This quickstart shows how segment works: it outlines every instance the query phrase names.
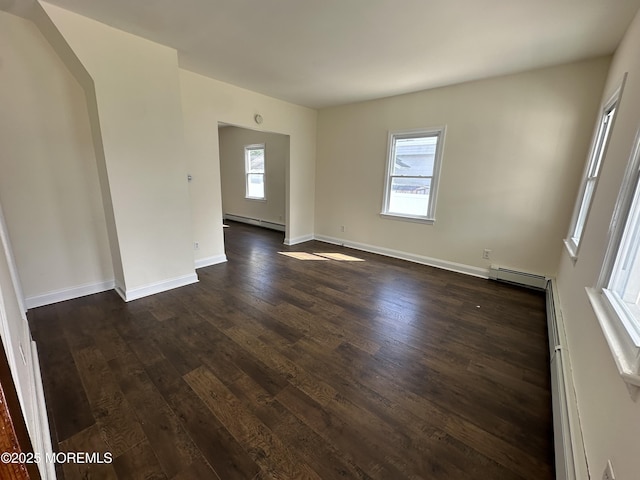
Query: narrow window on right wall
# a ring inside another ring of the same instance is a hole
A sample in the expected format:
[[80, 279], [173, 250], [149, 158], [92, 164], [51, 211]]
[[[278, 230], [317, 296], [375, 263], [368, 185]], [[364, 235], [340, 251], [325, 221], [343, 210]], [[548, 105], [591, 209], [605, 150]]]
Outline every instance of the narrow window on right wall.
[[571, 223], [568, 235], [564, 242], [572, 258], [577, 259], [578, 253], [593, 197], [596, 189], [597, 183], [611, 134], [619, 101], [624, 83], [624, 78], [623, 82], [601, 110], [599, 121], [592, 144], [588, 159], [587, 167], [584, 175]]
[[640, 132], [638, 132], [634, 149], [621, 188], [611, 221], [609, 241], [600, 277], [596, 286], [586, 290], [620, 373], [635, 398], [640, 386]]

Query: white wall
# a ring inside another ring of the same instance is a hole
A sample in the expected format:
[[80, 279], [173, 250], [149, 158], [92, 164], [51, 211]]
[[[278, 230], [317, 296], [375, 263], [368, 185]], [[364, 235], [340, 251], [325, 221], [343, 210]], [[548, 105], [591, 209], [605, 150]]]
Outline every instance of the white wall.
[[34, 25], [30, 21], [0, 11], [0, 43], [1, 73], [0, 104], [0, 144], [2, 148], [0, 159], [0, 198], [27, 302], [32, 303], [55, 292], [112, 282], [114, 278], [98, 175], [84, 92]]
[[[312, 237], [314, 222], [315, 162], [316, 152], [316, 111], [275, 99], [181, 69], [180, 74], [188, 169], [194, 180], [189, 183], [194, 237], [201, 243], [195, 258], [197, 264], [211, 263], [224, 258], [224, 244], [222, 230], [222, 210], [218, 129], [218, 123], [227, 123], [246, 128], [275, 132], [290, 136], [290, 159], [287, 173], [289, 188], [286, 199], [287, 239], [294, 242]], [[254, 121], [255, 113], [261, 113], [265, 122], [259, 126]]]
[[178, 78], [177, 51], [123, 32], [52, 5], [43, 3], [45, 10], [94, 80], [102, 140], [124, 278], [115, 280], [127, 296], [135, 297], [150, 290], [162, 290], [157, 285], [174, 286], [198, 280], [193, 268], [191, 218], [184, 156], [185, 150]]
[[[555, 273], [560, 253], [561, 243], [572, 208], [572, 199], [577, 189], [594, 117], [609, 62], [609, 57], [594, 60], [373, 101], [324, 109], [319, 112], [315, 232], [320, 235], [465, 265], [473, 272], [485, 272], [490, 263], [547, 275]], [[435, 225], [425, 225], [380, 217], [386, 160], [388, 131], [438, 126], [447, 125]], [[492, 249], [492, 259], [488, 261], [481, 258], [484, 248]]]
[[[236, 215], [283, 225], [285, 224], [286, 207], [285, 202], [286, 184], [285, 179], [287, 166], [289, 159], [289, 138], [285, 135], [263, 132], [230, 126], [224, 126], [219, 129], [219, 135], [221, 178], [223, 213]], [[254, 200], [245, 198], [245, 169], [244, 146], [254, 144], [265, 144], [265, 200]]]
[[[603, 96], [599, 99], [604, 102], [622, 80], [624, 72], [629, 72], [591, 209], [584, 233], [577, 263], [573, 264], [567, 252], [563, 250], [558, 276], [559, 295], [568, 341], [587, 459], [592, 479], [601, 478], [607, 459], [611, 459], [616, 477], [620, 479], [638, 478], [640, 467], [637, 442], [640, 435], [640, 404], [632, 400], [619, 374], [585, 292], [585, 287], [593, 287], [599, 275], [605, 252], [610, 221], [636, 132], [640, 125], [640, 16], [636, 15], [613, 59]], [[591, 116], [592, 128], [597, 118]]]

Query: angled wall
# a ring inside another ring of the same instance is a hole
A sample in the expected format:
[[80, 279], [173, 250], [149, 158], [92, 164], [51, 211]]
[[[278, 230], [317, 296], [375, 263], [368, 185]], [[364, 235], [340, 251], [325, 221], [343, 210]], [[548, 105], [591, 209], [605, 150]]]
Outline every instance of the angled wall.
[[55, 295], [113, 284], [114, 274], [97, 167], [84, 92], [80, 86], [33, 23], [0, 11], [0, 49], [2, 85], [0, 92], [0, 143], [2, 147], [0, 158], [0, 198], [20, 275], [27, 306], [33, 306]]
[[96, 105], [107, 176], [123, 274], [121, 279], [116, 278], [116, 288], [128, 300], [197, 281], [193, 265], [191, 219], [186, 176], [184, 138], [178, 76], [177, 54], [174, 50], [115, 29], [52, 5], [43, 3], [44, 9], [91, 77], [95, 86]]

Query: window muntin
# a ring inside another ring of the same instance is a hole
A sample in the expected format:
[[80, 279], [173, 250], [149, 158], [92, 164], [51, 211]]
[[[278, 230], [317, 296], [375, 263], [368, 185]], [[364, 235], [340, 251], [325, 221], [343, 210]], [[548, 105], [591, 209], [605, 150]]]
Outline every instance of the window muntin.
[[437, 129], [397, 132], [390, 133], [384, 201], [382, 214], [387, 215], [431, 222], [435, 221], [435, 205], [439, 172], [444, 138], [444, 128]]
[[587, 167], [583, 180], [568, 235], [565, 243], [572, 257], [576, 259], [592, 201], [595, 192], [600, 171], [612, 130], [618, 103], [622, 90], [622, 84], [602, 109], [600, 119], [589, 156]]
[[250, 199], [254, 199], [265, 200], [265, 147], [263, 143], [256, 145], [249, 145], [245, 146], [245, 165], [246, 189], [245, 198]]

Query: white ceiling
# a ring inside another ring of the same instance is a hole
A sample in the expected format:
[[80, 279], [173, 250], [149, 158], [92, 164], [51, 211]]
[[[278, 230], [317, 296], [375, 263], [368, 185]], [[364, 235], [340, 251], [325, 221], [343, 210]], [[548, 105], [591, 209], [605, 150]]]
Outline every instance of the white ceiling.
[[613, 53], [640, 4], [640, 0], [156, 0], [47, 0], [54, 4], [115, 27], [177, 49], [182, 67], [235, 85], [294, 103], [316, 108], [393, 95], [563, 63]]

